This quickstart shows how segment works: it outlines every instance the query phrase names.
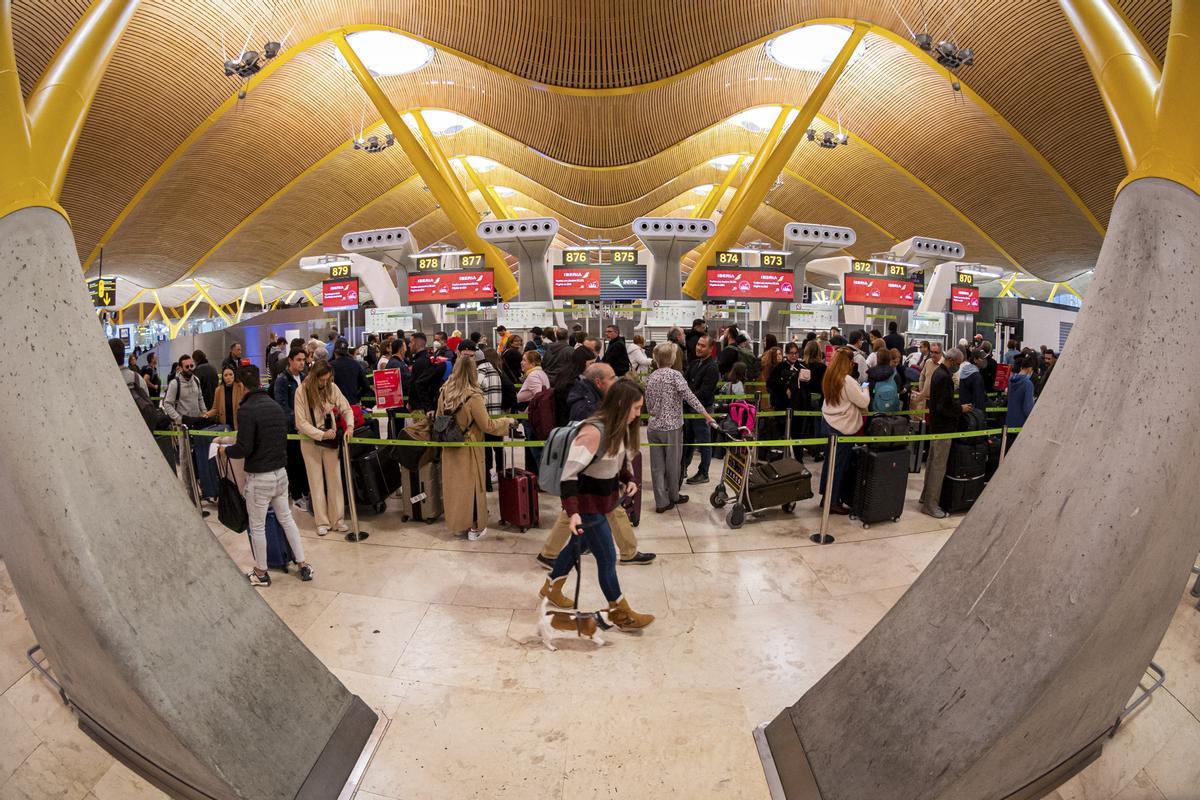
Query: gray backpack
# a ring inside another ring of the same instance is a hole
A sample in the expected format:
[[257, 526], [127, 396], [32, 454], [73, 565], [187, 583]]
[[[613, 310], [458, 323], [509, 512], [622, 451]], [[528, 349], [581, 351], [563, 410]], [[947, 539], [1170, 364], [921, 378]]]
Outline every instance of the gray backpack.
[[[566, 425], [552, 429], [545, 440], [538, 469], [538, 482], [540, 491], [556, 496], [561, 494], [561, 476], [572, 445], [583, 423], [575, 420]], [[599, 431], [603, 442], [604, 426], [596, 420], [590, 420], [589, 424], [594, 425]]]

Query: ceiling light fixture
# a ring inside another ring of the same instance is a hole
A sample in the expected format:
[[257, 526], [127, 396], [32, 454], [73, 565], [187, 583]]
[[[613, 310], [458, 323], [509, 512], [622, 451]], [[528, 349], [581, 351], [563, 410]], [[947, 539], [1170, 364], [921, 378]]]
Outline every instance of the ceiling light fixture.
[[[390, 31], [372, 30], [349, 34], [346, 39], [366, 68], [375, 78], [405, 74], [421, 68], [430, 62], [435, 54], [433, 48], [421, 42]], [[339, 49], [334, 54], [341, 65], [349, 70], [349, 65]]]
[[[440, 136], [452, 135], [474, 126], [476, 122], [468, 117], [454, 112], [438, 109], [422, 109], [421, 115], [431, 132]], [[416, 121], [406, 114], [406, 120], [410, 128], [417, 132]]]
[[817, 143], [820, 147], [830, 149], [836, 149], [839, 145], [844, 146], [848, 144], [850, 136], [843, 131], [839, 131], [836, 135], [833, 131], [825, 131], [819, 138], [815, 129], [809, 128], [806, 133], [808, 141]]
[[387, 149], [395, 144], [395, 139], [394, 135], [389, 133], [384, 137], [375, 134], [365, 137], [359, 137], [354, 140], [353, 145], [353, 150], [360, 150], [370, 153], [377, 153]]
[[[852, 34], [850, 28], [840, 25], [816, 24], [802, 27], [769, 40], [765, 46], [767, 55], [782, 66], [803, 71], [825, 72]], [[859, 44], [853, 52], [847, 66], [854, 64], [865, 50], [865, 42]]]

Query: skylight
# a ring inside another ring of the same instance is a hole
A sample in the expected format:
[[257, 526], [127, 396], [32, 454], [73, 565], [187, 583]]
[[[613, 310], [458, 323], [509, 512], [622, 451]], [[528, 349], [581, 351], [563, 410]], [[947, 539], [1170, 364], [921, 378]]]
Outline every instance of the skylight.
[[[404, 74], [422, 68], [433, 58], [434, 50], [430, 46], [402, 35], [388, 31], [373, 30], [354, 33], [347, 36], [347, 40], [368, 70], [374, 77], [384, 77]], [[349, 65], [340, 51], [335, 51], [338, 61], [349, 70]]]
[[[833, 61], [850, 36], [850, 29], [839, 25], [817, 24], [801, 27], [770, 40], [765, 44], [767, 55], [782, 66], [805, 71], [824, 72]], [[851, 55], [849, 64], [853, 64], [862, 54], [865, 45], [861, 42]]]

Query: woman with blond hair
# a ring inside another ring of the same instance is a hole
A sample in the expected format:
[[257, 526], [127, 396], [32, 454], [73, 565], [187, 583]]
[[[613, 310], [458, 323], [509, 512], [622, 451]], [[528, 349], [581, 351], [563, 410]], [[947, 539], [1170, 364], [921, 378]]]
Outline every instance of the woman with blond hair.
[[[859, 433], [863, 426], [863, 414], [870, 404], [870, 396], [851, 375], [854, 365], [852, 348], [839, 347], [822, 380], [823, 403], [822, 414], [825, 429], [824, 434], [830, 436], [835, 433], [842, 436], [851, 436]], [[830, 514], [849, 515], [849, 503], [852, 499], [853, 479], [851, 467], [852, 445], [838, 442], [832, 480]], [[827, 444], [819, 491], [824, 497], [827, 487], [827, 475], [831, 452]]]
[[[480, 446], [444, 447], [441, 457], [442, 481], [447, 526], [455, 533], [465, 532], [469, 541], [476, 541], [487, 535], [488, 513], [485, 490], [484, 455]], [[466, 442], [484, 441], [485, 435], [503, 436], [515, 422], [510, 418], [490, 419], [479, 382], [476, 364], [472, 354], [465, 353], [456, 360], [450, 377], [440, 389], [435, 415], [452, 415]]]
[[344, 505], [339, 456], [339, 418], [348, 436], [354, 429], [354, 415], [349, 403], [333, 381], [333, 370], [326, 359], [318, 358], [296, 392], [294, 417], [297, 431], [307, 438], [301, 440], [300, 445], [308, 479], [312, 508], [319, 536], [324, 536], [333, 528], [339, 532], [349, 531], [343, 520]]

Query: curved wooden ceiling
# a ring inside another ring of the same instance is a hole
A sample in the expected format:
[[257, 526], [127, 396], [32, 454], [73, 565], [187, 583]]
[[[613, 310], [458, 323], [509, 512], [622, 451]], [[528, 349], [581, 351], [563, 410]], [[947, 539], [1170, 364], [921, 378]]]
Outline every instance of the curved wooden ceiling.
[[[291, 270], [298, 256], [336, 249], [341, 231], [411, 223], [421, 244], [457, 238], [398, 146], [376, 156], [351, 151], [346, 141], [361, 124], [376, 125], [376, 114], [320, 35], [343, 25], [378, 25], [404, 30], [439, 47], [434, 60], [419, 71], [380, 81], [399, 109], [430, 107], [457, 110], [482, 124], [439, 140], [447, 155], [483, 155], [503, 165], [484, 179], [519, 190], [515, 204], [564, 218], [564, 238], [625, 237], [634, 216], [685, 206], [691, 188], [723, 177], [707, 160], [722, 154], [755, 151], [762, 136], [722, 120], [755, 105], [802, 102], [816, 76], [782, 67], [764, 55], [763, 39], [810, 20], [846, 16], [875, 22], [864, 56], [849, 68], [822, 111], [852, 131], [852, 145], [831, 152], [803, 142], [743, 239], [776, 238], [786, 218], [855, 226], [862, 252], [887, 248], [893, 238], [921, 234], [961, 240], [973, 259], [1053, 277], [1087, 270], [1095, 260], [1123, 164], [1094, 84], [1055, 0], [936, 0], [756, 0], [704, 9], [656, 0], [617, 0], [562, 10], [561, 4], [427, 0], [385, 5], [342, 0], [206, 3], [143, 0], [109, 68], [75, 154], [63, 196], [83, 260], [105, 244], [105, 271], [126, 275], [140, 284], [166, 286], [189, 274], [231, 289], [274, 275], [279, 286], [309, 283]], [[87, 0], [46, 0], [13, 7], [19, 69], [27, 92], [85, 7]], [[220, 62], [247, 38], [254, 47], [291, 29], [287, 45], [318, 37], [311, 48], [294, 47], [242, 103], [228, 103], [237, 87], [221, 74]], [[962, 74], [969, 91], [954, 93], [943, 69], [897, 42], [925, 24], [935, 36], [953, 30], [958, 43], [975, 47], [979, 63]], [[1170, 0], [1123, 0], [1123, 9], [1161, 59], [1169, 20]]]

